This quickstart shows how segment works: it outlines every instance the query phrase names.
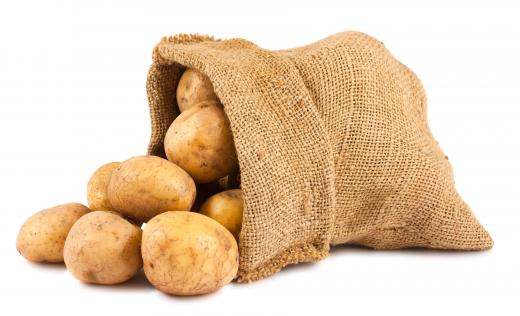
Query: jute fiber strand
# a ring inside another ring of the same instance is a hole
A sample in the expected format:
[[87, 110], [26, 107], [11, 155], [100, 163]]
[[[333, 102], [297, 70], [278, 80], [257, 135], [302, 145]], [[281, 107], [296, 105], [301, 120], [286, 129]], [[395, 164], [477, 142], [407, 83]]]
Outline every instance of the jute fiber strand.
[[327, 256], [331, 244], [357, 244], [379, 249], [415, 247], [464, 250], [482, 250], [492, 248], [493, 241], [455, 190], [450, 163], [431, 134], [426, 120], [426, 96], [420, 81], [413, 72], [394, 58], [382, 43], [367, 35], [356, 32], [347, 32], [334, 35], [304, 47], [278, 51], [263, 49], [244, 39], [216, 40], [210, 37], [197, 35], [181, 35], [165, 38], [155, 47], [147, 87], [152, 123], [152, 135], [148, 153], [164, 157], [163, 140], [168, 127], [178, 114], [175, 93], [178, 80], [186, 67], [195, 68], [209, 77], [230, 121], [241, 171], [241, 185], [245, 198], [243, 225], [239, 240], [240, 262], [238, 281], [253, 281], [269, 276], [289, 264], [319, 260]]

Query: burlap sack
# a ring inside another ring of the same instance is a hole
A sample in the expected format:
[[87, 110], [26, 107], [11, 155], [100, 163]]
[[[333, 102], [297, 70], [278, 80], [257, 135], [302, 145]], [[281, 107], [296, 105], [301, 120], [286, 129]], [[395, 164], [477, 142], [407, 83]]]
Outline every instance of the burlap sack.
[[265, 50], [244, 39], [218, 40], [200, 35], [179, 35], [163, 39], [155, 48], [147, 83], [147, 89], [152, 121], [152, 135], [148, 154], [164, 156], [163, 139], [168, 127], [178, 114], [175, 95], [177, 82], [185, 67], [195, 68], [209, 76], [230, 120], [241, 170], [241, 184], [245, 197], [243, 225], [239, 243], [240, 255], [239, 281], [257, 280], [273, 274], [288, 264], [323, 259], [328, 253], [330, 245], [348, 243], [383, 249], [414, 247], [466, 250], [482, 250], [492, 247], [492, 239], [456, 192], [450, 164], [432, 136], [426, 120], [426, 98], [422, 85], [414, 73], [394, 58], [380, 42], [362, 33], [348, 32], [334, 35], [304, 47], [278, 51]]

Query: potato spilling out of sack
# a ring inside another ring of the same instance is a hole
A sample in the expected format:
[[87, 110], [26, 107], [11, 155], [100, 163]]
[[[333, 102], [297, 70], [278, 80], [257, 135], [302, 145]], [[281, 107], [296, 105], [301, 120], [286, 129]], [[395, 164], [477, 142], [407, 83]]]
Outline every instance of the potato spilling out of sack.
[[[418, 247], [465, 250], [482, 250], [492, 248], [493, 240], [455, 190], [451, 165], [433, 137], [426, 119], [426, 96], [420, 81], [412, 71], [396, 59], [378, 40], [356, 31], [337, 34], [301, 48], [270, 51], [243, 39], [217, 40], [207, 36], [181, 34], [163, 39], [154, 49], [153, 63], [148, 74], [147, 91], [152, 123], [148, 155], [103, 165], [90, 178], [87, 191], [88, 204], [94, 211], [80, 204], [65, 204], [39, 212], [27, 220], [20, 230], [15, 246], [30, 261], [64, 262], [71, 274], [85, 283], [115, 284], [127, 281], [143, 267], [147, 279], [159, 290], [172, 295], [198, 295], [216, 291], [236, 278], [240, 283], [259, 280], [279, 271], [287, 265], [321, 260], [327, 256], [331, 245], [351, 244], [383, 249]], [[143, 230], [132, 222], [147, 222]]]
[[114, 170], [107, 190], [110, 203], [117, 211], [129, 217], [144, 222], [149, 220], [158, 214], [169, 211], [189, 211], [194, 203], [196, 192], [195, 184], [193, 180], [185, 171], [175, 164], [167, 160], [153, 156], [138, 156], [130, 159], [122, 163], [119, 167]]
[[191, 175], [196, 182], [203, 183], [213, 182], [231, 173], [238, 167], [238, 163], [233, 140], [233, 136], [230, 129], [229, 122], [222, 108], [213, 102], [205, 101], [189, 108], [180, 114], [170, 126], [164, 140], [164, 148], [168, 159], [179, 166]]
[[17, 250], [28, 260], [36, 262], [47, 262], [56, 263], [63, 262], [63, 251], [66, 238], [72, 226], [79, 218], [90, 212], [90, 209], [83, 205], [78, 203], [67, 203], [40, 211], [30, 217], [23, 225], [19, 231], [16, 243]]
[[177, 87], [176, 97], [179, 110], [182, 112], [204, 101], [215, 101], [218, 105], [219, 101], [214, 91], [210, 79], [202, 73], [194, 69], [187, 69], [181, 77]]
[[91, 177], [88, 183], [87, 190], [87, 195], [88, 205], [91, 210], [96, 211], [115, 211], [115, 210], [108, 200], [107, 192], [107, 188], [114, 170], [122, 164], [119, 162], [112, 162], [104, 165], [97, 169]]
[[238, 238], [242, 224], [243, 208], [243, 197], [241, 189], [234, 189], [221, 192], [210, 197], [200, 208], [200, 213], [213, 219], [221, 224], [233, 234], [235, 238]]
[[146, 277], [155, 287], [164, 292], [176, 295], [196, 295], [209, 293], [217, 290], [231, 281], [236, 275], [238, 267], [238, 249], [236, 241], [229, 231], [217, 222], [206, 216], [191, 212], [166, 212], [155, 217], [147, 223], [143, 231], [142, 252]]
[[142, 261], [140, 252], [142, 232], [139, 227], [125, 220], [118, 213], [101, 211], [94, 211], [84, 216], [73, 225], [66, 239], [64, 250], [64, 257], [67, 268], [72, 275], [81, 281], [88, 283], [103, 284], [118, 284], [126, 281], [135, 275], [142, 268]]

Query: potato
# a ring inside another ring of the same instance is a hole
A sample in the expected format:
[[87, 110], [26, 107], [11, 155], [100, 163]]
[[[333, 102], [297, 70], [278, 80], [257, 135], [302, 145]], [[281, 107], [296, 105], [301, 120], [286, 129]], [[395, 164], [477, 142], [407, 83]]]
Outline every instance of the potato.
[[107, 188], [110, 181], [113, 170], [120, 166], [122, 164], [119, 162], [112, 162], [104, 165], [97, 169], [91, 177], [88, 183], [87, 190], [87, 195], [88, 205], [91, 210], [96, 211], [96, 210], [103, 211], [116, 211], [112, 206], [108, 200], [107, 193]]
[[213, 101], [219, 103], [219, 99], [214, 92], [212, 84], [208, 77], [195, 69], [187, 69], [181, 77], [177, 87], [176, 97], [179, 110], [182, 112], [203, 101]]
[[86, 283], [105, 284], [115, 284], [125, 282], [135, 275], [142, 268], [142, 260], [140, 251], [142, 232], [140, 228], [123, 219], [120, 215], [114, 212], [94, 211], [84, 216], [73, 225], [66, 240], [64, 250], [64, 258], [67, 269], [76, 278]]
[[238, 248], [235, 239], [224, 227], [217, 222], [201, 214], [189, 212], [166, 212], [155, 217], [146, 225], [143, 232], [142, 251], [145, 274], [147, 278], [155, 287], [164, 292], [175, 295], [195, 295], [213, 292], [230, 282], [236, 275], [238, 268]]
[[107, 189], [109, 201], [114, 208], [125, 215], [143, 222], [147, 221], [156, 215], [168, 211], [189, 211], [194, 203], [196, 192], [195, 184], [192, 178], [183, 170], [173, 163], [161, 158], [153, 156], [138, 156], [130, 159], [122, 163], [119, 167], [114, 170], [109, 184]]
[[210, 197], [200, 208], [200, 213], [209, 217], [220, 223], [234, 235], [234, 237], [238, 239], [242, 224], [243, 204], [243, 198], [242, 191], [239, 189], [224, 191]]
[[37, 262], [47, 262], [58, 263], [64, 261], [63, 252], [65, 240], [73, 224], [82, 216], [91, 211], [84, 205], [77, 203], [68, 203], [42, 210], [33, 215], [24, 223], [19, 232], [16, 243], [16, 247], [20, 254], [30, 261]]
[[165, 150], [168, 160], [172, 161], [188, 172], [197, 183], [206, 183], [215, 181], [227, 175], [235, 170], [238, 166], [238, 162], [234, 146], [233, 138], [230, 129], [229, 122], [223, 110], [219, 107], [209, 102], [204, 102], [190, 108], [179, 115], [170, 126], [166, 134], [164, 142]]

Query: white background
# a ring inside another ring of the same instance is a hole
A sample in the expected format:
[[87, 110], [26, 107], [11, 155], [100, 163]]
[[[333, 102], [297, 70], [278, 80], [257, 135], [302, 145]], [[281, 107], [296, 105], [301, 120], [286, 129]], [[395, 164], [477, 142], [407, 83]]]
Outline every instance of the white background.
[[[344, 315], [379, 314], [473, 315], [516, 314], [520, 311], [512, 297], [520, 297], [519, 219], [520, 169], [520, 82], [520, 10], [514, 1], [431, 1], [429, 5], [420, 5], [420, 1], [296, 2], [287, 5], [282, 2], [171, 1], [102, 1], [1, 1], [0, 8], [0, 208], [3, 224], [0, 233], [1, 278], [0, 283], [0, 308], [3, 315], [36, 313], [60, 315], [127, 314], [173, 315], [202, 314], [340, 314]], [[163, 36], [178, 33], [208, 33], [221, 38], [244, 37], [266, 48], [275, 49], [302, 45], [344, 30], [361, 30], [382, 40], [395, 56], [415, 71], [423, 81], [429, 97], [428, 115], [433, 133], [453, 164], [457, 188], [495, 240], [495, 247], [489, 252], [467, 253], [412, 250], [382, 252], [349, 247], [337, 247], [326, 260], [287, 269], [265, 280], [251, 284], [232, 284], [213, 294], [201, 297], [179, 298], [164, 295], [149, 285], [142, 274], [124, 285], [109, 287], [84, 285], [72, 278], [62, 266], [30, 264], [14, 250], [17, 230], [27, 217], [38, 210], [68, 201], [86, 202], [85, 191], [90, 174], [101, 164], [144, 153], [150, 133], [145, 84], [153, 46]]]

